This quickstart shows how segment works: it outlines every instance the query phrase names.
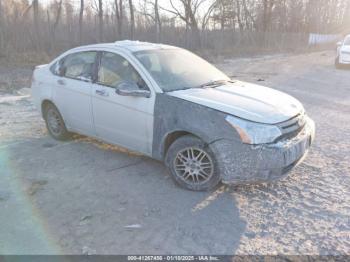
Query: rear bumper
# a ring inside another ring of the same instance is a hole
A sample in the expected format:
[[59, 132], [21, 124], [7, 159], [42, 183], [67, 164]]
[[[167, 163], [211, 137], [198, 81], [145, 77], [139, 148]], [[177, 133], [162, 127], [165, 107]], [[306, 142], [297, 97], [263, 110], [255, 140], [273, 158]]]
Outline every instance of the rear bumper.
[[244, 183], [267, 182], [282, 178], [287, 175], [289, 171], [299, 164], [305, 157], [315, 137], [315, 125], [313, 121], [308, 118], [305, 127], [295, 137], [277, 142], [272, 144], [254, 145], [249, 145], [227, 140], [220, 140], [215, 142], [210, 145], [217, 158], [218, 167], [223, 183]]

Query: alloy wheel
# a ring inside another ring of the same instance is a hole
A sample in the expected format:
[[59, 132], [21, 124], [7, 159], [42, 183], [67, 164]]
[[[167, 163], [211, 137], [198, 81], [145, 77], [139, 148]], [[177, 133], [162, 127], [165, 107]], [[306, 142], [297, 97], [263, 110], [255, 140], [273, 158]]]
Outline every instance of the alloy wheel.
[[210, 180], [213, 175], [214, 170], [213, 161], [209, 154], [202, 149], [194, 147], [188, 147], [178, 152], [174, 160], [174, 168], [177, 176], [185, 182], [194, 185], [203, 184]]
[[47, 113], [47, 120], [48, 126], [50, 130], [54, 135], [59, 136], [63, 129], [63, 123], [57, 111], [53, 109], [49, 109]]

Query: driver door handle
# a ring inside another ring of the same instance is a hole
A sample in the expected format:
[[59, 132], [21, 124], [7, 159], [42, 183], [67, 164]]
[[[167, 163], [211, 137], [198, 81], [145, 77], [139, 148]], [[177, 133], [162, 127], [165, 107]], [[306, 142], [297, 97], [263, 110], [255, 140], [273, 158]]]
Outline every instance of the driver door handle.
[[98, 88], [95, 92], [96, 94], [101, 96], [108, 97], [109, 95], [109, 93], [105, 90], [98, 90]]

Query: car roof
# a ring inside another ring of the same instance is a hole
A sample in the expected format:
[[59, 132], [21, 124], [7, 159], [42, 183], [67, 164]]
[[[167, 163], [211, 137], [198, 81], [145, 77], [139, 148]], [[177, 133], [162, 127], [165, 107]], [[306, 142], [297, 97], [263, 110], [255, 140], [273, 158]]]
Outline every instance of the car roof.
[[114, 48], [123, 49], [130, 52], [134, 52], [141, 51], [149, 50], [170, 49], [174, 49], [178, 47], [157, 43], [144, 42], [138, 41], [127, 40], [123, 40], [121, 41], [117, 41], [113, 43], [106, 43], [89, 45], [85, 46], [82, 46], [72, 49], [75, 50], [83, 48]]

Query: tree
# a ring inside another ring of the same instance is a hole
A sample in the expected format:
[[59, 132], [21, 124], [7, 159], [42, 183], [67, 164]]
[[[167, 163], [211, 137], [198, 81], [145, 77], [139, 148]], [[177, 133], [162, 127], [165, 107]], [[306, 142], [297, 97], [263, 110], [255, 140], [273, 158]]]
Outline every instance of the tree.
[[84, 8], [84, 0], [80, 0], [80, 5], [79, 22], [79, 42], [81, 45], [82, 41], [83, 25]]
[[161, 32], [162, 26], [160, 17], [159, 13], [159, 9], [158, 0], [155, 0], [154, 7], [155, 26], [156, 28], [156, 36], [157, 42], [161, 42]]
[[239, 27], [241, 33], [242, 33], [244, 28], [243, 27], [242, 19], [241, 8], [241, 2], [238, 0], [236, 0], [236, 12], [237, 20]]
[[263, 10], [262, 27], [262, 31], [265, 32], [270, 29], [272, 17], [272, 11], [275, 5], [275, 0], [263, 0]]
[[123, 0], [115, 0], [115, 13], [117, 22], [118, 38], [121, 39], [122, 37], [123, 18]]
[[37, 49], [40, 50], [40, 41], [39, 24], [39, 4], [38, 0], [33, 0], [32, 4], [33, 8], [33, 12], [34, 28], [36, 40], [37, 45]]
[[132, 0], [129, 0], [129, 4], [130, 16], [130, 37], [132, 41], [134, 38], [135, 26], [134, 9]]
[[103, 17], [103, 0], [99, 0], [98, 12], [99, 22], [99, 42], [103, 42], [104, 36], [104, 26], [103, 22], [104, 24]]
[[114, 32], [113, 38], [123, 39], [125, 32], [131, 39], [136, 38], [154, 42], [164, 42], [197, 50], [203, 49], [212, 50], [218, 53], [241, 48], [251, 50], [262, 47], [273, 50], [287, 48], [300, 47], [306, 45], [307, 33], [336, 34], [348, 34], [350, 23], [350, 0], [135, 0], [73, 0], [80, 5], [74, 5], [72, 0], [0, 0], [0, 50], [3, 55], [12, 52], [40, 51], [45, 50], [56, 56], [58, 51], [65, 50], [75, 46], [79, 43], [111, 40], [113, 36], [107, 38], [106, 32]]
[[251, 13], [252, 9], [251, 11], [252, 8], [249, 8], [247, 2], [248, 0], [242, 0], [242, 3], [244, 11], [244, 18], [246, 26], [246, 30], [252, 30], [255, 24], [255, 20]]
[[303, 10], [303, 0], [295, 0], [290, 2], [289, 10], [287, 10], [288, 12], [288, 16], [287, 16], [289, 20], [287, 22], [286, 28], [288, 31], [295, 32], [301, 31], [302, 29], [305, 30], [304, 25], [303, 16], [304, 12], [302, 12]]
[[[159, 7], [158, 0], [154, 0], [154, 2], [149, 1], [145, 0], [142, 9], [140, 9], [144, 11], [140, 11], [138, 12], [145, 16], [145, 23], [149, 17], [152, 21], [154, 25], [155, 33], [155, 39], [157, 43], [161, 42], [161, 35], [162, 27], [162, 23], [159, 11]], [[152, 6], [152, 10], [150, 11], [148, 11], [148, 5], [150, 5]]]
[[2, 0], [0, 0], [0, 31], [2, 28], [2, 19], [3, 15], [2, 10]]
[[345, 7], [345, 9], [342, 21], [343, 29], [342, 27], [343, 32], [341, 33], [348, 34], [350, 33], [350, 27], [349, 29], [350, 25], [350, 1], [348, 1]]
[[3, 39], [3, 34], [4, 30], [3, 26], [4, 28], [3, 17], [2, 4], [2, 0], [0, 0], [0, 49], [4, 48], [3, 47], [4, 42]]
[[52, 46], [54, 46], [56, 42], [56, 31], [60, 21], [62, 10], [62, 8], [63, 0], [60, 0], [60, 1], [58, 4], [57, 1], [55, 7], [56, 5], [57, 11], [55, 20], [52, 30]]
[[200, 37], [200, 33], [198, 25], [197, 16], [196, 18], [199, 7], [207, 0], [197, 1], [199, 0], [179, 0], [179, 4], [180, 3], [182, 7], [182, 11], [176, 7], [172, 0], [170, 0], [170, 4], [172, 8], [172, 10], [162, 7], [162, 9], [174, 14], [178, 17], [185, 22], [186, 36], [187, 41], [189, 37], [188, 31], [190, 28], [191, 32], [191, 36], [193, 36], [193, 42], [187, 44], [191, 47], [195, 47], [199, 48], [201, 44]]

